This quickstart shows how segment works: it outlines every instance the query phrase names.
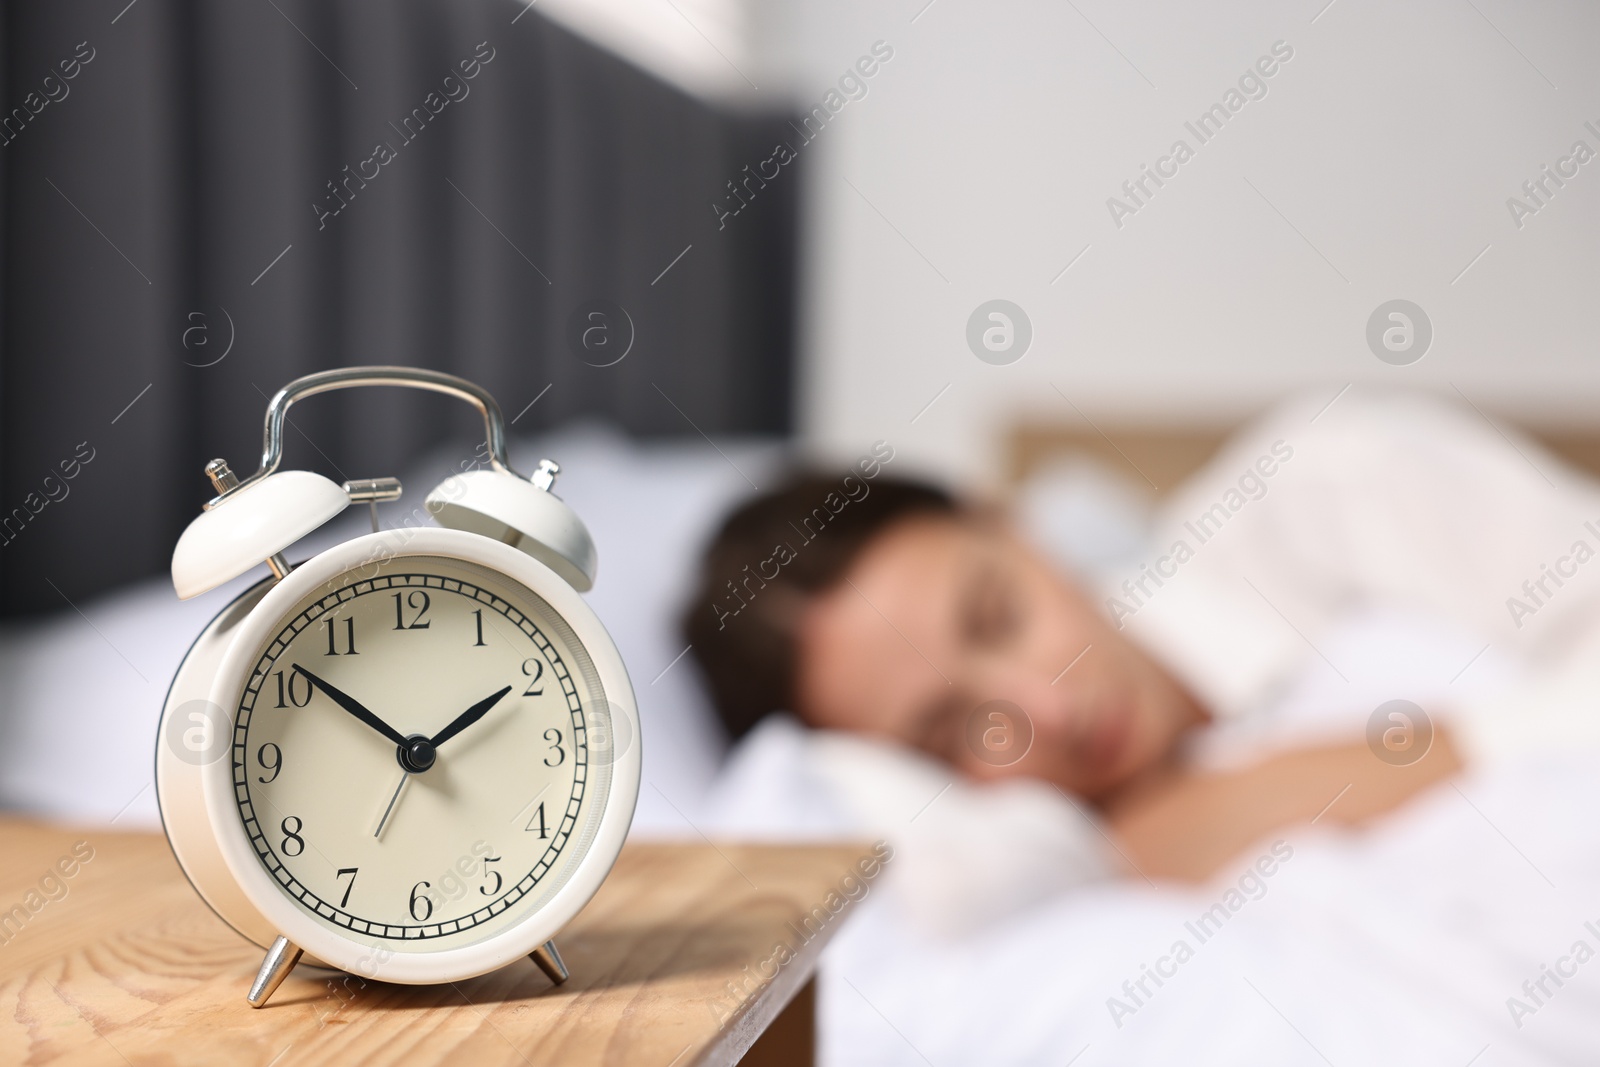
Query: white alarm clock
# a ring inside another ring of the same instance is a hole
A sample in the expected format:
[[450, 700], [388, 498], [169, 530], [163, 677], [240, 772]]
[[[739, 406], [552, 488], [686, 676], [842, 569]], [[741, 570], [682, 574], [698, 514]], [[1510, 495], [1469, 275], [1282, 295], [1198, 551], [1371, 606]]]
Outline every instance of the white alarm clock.
[[[156, 785], [164, 828], [179, 863], [200, 896], [226, 923], [267, 951], [247, 1002], [260, 1008], [300, 959], [390, 983], [439, 983], [471, 977], [529, 956], [558, 984], [568, 975], [552, 937], [589, 901], [613, 865], [631, 822], [641, 776], [636, 701], [620, 654], [580, 593], [593, 585], [594, 545], [578, 516], [550, 490], [558, 468], [546, 460], [529, 480], [507, 464], [503, 417], [493, 398], [470, 382], [434, 371], [367, 366], [315, 374], [291, 382], [268, 403], [262, 466], [241, 483], [220, 459], [206, 467], [219, 493], [185, 531], [174, 552], [172, 575], [179, 598], [200, 596], [265, 561], [272, 573], [226, 606], [200, 634], [177, 672], [165, 703], [156, 751]], [[415, 387], [473, 402], [485, 418], [487, 466], [450, 477], [426, 498], [426, 511], [441, 525], [377, 530], [376, 501], [399, 497], [400, 483], [388, 478], [338, 484], [312, 472], [280, 471], [285, 413], [299, 399], [330, 390], [375, 385]], [[291, 567], [281, 553], [356, 501], [372, 504], [374, 530]]]

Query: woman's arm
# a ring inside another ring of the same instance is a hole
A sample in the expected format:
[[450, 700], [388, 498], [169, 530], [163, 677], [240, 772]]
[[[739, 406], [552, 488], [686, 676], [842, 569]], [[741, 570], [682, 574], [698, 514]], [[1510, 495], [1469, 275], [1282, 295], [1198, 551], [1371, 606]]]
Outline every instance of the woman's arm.
[[1124, 852], [1145, 875], [1195, 882], [1206, 879], [1252, 843], [1273, 830], [1318, 820], [1355, 826], [1395, 809], [1414, 795], [1456, 773], [1463, 766], [1447, 732], [1440, 729], [1427, 755], [1410, 766], [1395, 766], [1379, 761], [1363, 743], [1292, 750], [1240, 771], [1204, 774], [1178, 770], [1117, 797], [1106, 806], [1105, 815]]

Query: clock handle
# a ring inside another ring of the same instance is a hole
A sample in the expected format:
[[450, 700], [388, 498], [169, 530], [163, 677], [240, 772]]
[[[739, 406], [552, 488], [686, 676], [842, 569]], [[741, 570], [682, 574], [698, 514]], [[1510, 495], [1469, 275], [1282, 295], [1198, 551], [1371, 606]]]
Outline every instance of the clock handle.
[[266, 955], [247, 995], [247, 1001], [254, 1008], [262, 1007], [293, 969], [303, 954], [304, 950], [281, 935], [276, 938]]
[[483, 416], [490, 465], [494, 470], [516, 474], [508, 464], [504, 416], [492, 395], [478, 385], [460, 377], [426, 369], [397, 366], [364, 366], [335, 369], [304, 376], [285, 385], [269, 401], [263, 435], [263, 450], [260, 468], [241, 482], [223, 491], [207, 505], [208, 509], [242, 489], [249, 487], [273, 474], [282, 461], [284, 425], [289, 407], [299, 400], [325, 392], [369, 386], [389, 386], [415, 388], [447, 394], [472, 404]]
[[532, 952], [529, 957], [551, 980], [556, 986], [565, 983], [569, 977], [569, 972], [561, 957], [553, 940], [549, 940]]

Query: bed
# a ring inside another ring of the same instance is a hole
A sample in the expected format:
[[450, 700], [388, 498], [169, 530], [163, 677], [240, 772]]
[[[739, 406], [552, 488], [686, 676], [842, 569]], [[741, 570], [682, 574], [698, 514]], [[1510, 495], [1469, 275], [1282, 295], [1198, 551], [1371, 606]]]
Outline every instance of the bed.
[[[1153, 883], [1128, 870], [1092, 816], [1058, 794], [1029, 784], [977, 791], [917, 758], [807, 731], [776, 716], [730, 754], [673, 624], [695, 552], [722, 510], [776, 470], [783, 450], [764, 440], [644, 447], [589, 426], [513, 447], [515, 464], [550, 455], [562, 463], [561, 493], [590, 522], [602, 559], [592, 602], [622, 651], [640, 699], [645, 765], [635, 836], [819, 839], [866, 833], [889, 840], [896, 860], [826, 956], [819, 993], [820, 1061], [828, 1064], [1365, 1063], [1472, 1065], [1590, 1063], [1600, 1051], [1600, 833], [1590, 815], [1600, 798], [1593, 746], [1540, 746], [1432, 792], [1372, 832], [1353, 834], [1307, 824], [1264, 841], [1199, 889]], [[129, 588], [41, 624], [0, 632], [0, 683], [10, 735], [0, 750], [0, 804], [55, 819], [132, 828], [158, 825], [149, 779], [154, 726], [166, 684], [191, 639], [229, 591], [181, 604], [161, 580]], [[1223, 441], [1217, 429], [1163, 435], [1107, 425], [1019, 431], [1012, 498], [1037, 537], [1090, 581], [1115, 575], [1148, 546], [1160, 494], [1127, 471], [1131, 467], [1168, 489]], [[1516, 672], [1486, 652], [1466, 678], [1441, 681], [1473, 652], [1474, 638], [1414, 626], [1403, 614], [1359, 612], [1322, 637], [1345, 677], [1311, 672], [1279, 697], [1288, 729], [1308, 736], [1348, 727], [1349, 712], [1398, 689], [1422, 693], [1465, 684], [1504, 692]], [[441, 478], [452, 459], [440, 454], [404, 476], [411, 497]], [[302, 546], [305, 553], [361, 530], [367, 518], [353, 513]]]

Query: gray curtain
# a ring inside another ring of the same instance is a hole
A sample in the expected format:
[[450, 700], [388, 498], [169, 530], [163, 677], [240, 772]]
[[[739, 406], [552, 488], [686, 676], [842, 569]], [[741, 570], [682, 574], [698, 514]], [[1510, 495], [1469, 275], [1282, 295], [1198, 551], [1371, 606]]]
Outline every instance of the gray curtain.
[[[766, 158], [787, 127], [784, 117], [722, 114], [580, 40], [513, 0], [110, 0], [91, 3], [4, 3], [0, 31], [6, 116], [0, 135], [4, 286], [0, 311], [0, 614], [49, 610], [167, 566], [174, 539], [210, 492], [200, 469], [210, 456], [226, 456], [242, 474], [255, 468], [265, 398], [294, 376], [342, 364], [393, 363], [429, 366], [468, 376], [492, 390], [522, 433], [583, 417], [604, 417], [637, 434], [787, 433], [790, 423], [795, 177], [787, 173], [723, 227], [710, 205], [746, 164]], [[310, 400], [293, 412], [288, 464], [354, 477], [393, 473], [417, 451], [474, 431], [470, 412], [441, 398], [388, 390]], [[598, 306], [615, 343], [632, 327], [633, 347], [617, 365], [572, 343], [577, 319]]]

